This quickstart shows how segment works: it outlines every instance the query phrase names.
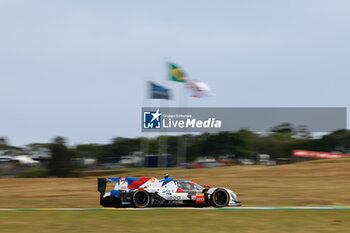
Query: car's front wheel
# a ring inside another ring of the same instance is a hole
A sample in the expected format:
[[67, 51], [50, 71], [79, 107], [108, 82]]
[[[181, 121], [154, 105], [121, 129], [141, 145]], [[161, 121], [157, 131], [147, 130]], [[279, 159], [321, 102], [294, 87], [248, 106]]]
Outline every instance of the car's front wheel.
[[223, 189], [216, 189], [211, 196], [211, 201], [213, 206], [216, 207], [224, 207], [228, 204], [229, 200], [229, 196], [227, 192]]
[[132, 198], [133, 203], [135, 207], [141, 208], [145, 208], [146, 207], [150, 204], [151, 200], [150, 196], [148, 192], [144, 190], [139, 190], [135, 192]]

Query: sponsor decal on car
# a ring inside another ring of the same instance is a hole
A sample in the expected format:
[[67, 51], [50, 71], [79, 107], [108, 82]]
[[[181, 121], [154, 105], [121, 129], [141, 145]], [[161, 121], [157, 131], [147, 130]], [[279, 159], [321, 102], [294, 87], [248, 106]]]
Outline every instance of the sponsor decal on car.
[[205, 203], [205, 197], [204, 193], [197, 193], [196, 196], [196, 203]]

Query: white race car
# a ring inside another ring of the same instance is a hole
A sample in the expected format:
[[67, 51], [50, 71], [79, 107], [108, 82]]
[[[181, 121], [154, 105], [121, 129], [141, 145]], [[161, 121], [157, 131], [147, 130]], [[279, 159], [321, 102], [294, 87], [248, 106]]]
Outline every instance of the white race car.
[[[235, 206], [241, 206], [241, 202], [237, 201], [237, 195], [231, 190], [224, 188], [212, 188], [208, 185], [202, 186], [193, 182], [185, 180], [175, 180], [171, 177], [166, 177], [160, 180], [154, 177], [128, 177], [102, 178], [98, 178], [98, 190], [100, 193], [100, 204], [104, 207], [125, 207], [132, 206], [140, 208], [143, 208], [151, 206], [190, 206], [201, 207], [212, 206], [216, 207]], [[114, 187], [110, 192], [106, 192], [107, 183], [115, 183]]]

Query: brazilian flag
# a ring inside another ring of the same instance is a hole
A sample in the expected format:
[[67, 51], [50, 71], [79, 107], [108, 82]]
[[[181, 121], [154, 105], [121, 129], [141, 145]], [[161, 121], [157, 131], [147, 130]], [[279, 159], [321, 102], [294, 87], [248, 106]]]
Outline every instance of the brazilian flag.
[[168, 63], [169, 67], [169, 76], [170, 80], [178, 82], [186, 82], [186, 81], [185, 75], [181, 68], [176, 65], [172, 63]]

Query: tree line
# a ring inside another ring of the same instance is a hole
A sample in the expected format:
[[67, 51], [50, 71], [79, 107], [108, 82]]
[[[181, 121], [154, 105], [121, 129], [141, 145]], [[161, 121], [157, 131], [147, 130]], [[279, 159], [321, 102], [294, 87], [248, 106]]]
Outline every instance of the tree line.
[[165, 142], [167, 154], [172, 154], [175, 158], [178, 152], [180, 137], [186, 142], [186, 152], [187, 162], [194, 161], [196, 158], [206, 156], [234, 155], [239, 158], [243, 158], [250, 155], [259, 154], [268, 154], [273, 158], [290, 158], [293, 150], [297, 149], [330, 152], [334, 152], [349, 153], [350, 147], [350, 130], [345, 129], [332, 132], [317, 138], [312, 138], [310, 134], [305, 127], [295, 127], [290, 124], [282, 124], [271, 129], [271, 131], [265, 134], [260, 134], [252, 132], [248, 130], [242, 130], [235, 132], [222, 132], [213, 134], [207, 133], [197, 135], [163, 136], [152, 138], [129, 138], [119, 137], [112, 139], [110, 143], [104, 144], [80, 144], [73, 147], [68, 147], [64, 138], [60, 137], [55, 138], [51, 143], [33, 143], [28, 145], [24, 148], [9, 146], [5, 138], [0, 138], [0, 150], [4, 150], [8, 149], [15, 150], [31, 151], [46, 148], [51, 154], [51, 158], [49, 166], [52, 175], [63, 173], [68, 161], [74, 158], [94, 158], [101, 162], [110, 158], [116, 159], [140, 151], [144, 154], [158, 154], [160, 144]]

